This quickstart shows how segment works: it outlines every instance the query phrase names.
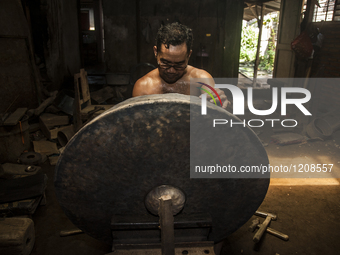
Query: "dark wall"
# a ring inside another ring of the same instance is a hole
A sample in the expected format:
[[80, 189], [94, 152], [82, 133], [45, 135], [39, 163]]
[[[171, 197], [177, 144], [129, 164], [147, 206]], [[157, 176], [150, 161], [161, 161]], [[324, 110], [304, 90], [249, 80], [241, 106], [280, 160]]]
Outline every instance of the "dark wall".
[[[311, 77], [324, 78], [340, 78], [340, 22], [323, 22], [321, 23], [315, 23], [317, 27], [319, 27], [320, 31], [324, 36], [324, 40], [322, 46], [320, 50], [314, 58], [312, 66]], [[340, 87], [338, 81], [333, 79], [326, 79], [322, 85], [316, 86], [312, 92], [312, 98], [314, 95], [314, 99], [312, 106], [317, 110], [323, 112], [334, 110], [339, 111], [340, 107]]]
[[105, 50], [105, 60], [109, 72], [128, 72], [133, 65], [137, 63], [136, 32], [136, 0], [115, 1], [105, 0], [103, 2], [104, 26]]
[[32, 55], [30, 52], [30, 38], [29, 29], [20, 0], [1, 0], [0, 17], [0, 90], [0, 112], [4, 112], [12, 103], [12, 107], [8, 110], [11, 112], [20, 107], [35, 107], [38, 103], [32, 64]]
[[320, 77], [340, 77], [340, 22], [324, 22], [320, 23], [315, 23], [318, 28], [319, 26], [319, 31], [323, 34], [324, 40], [321, 49], [318, 54], [313, 61], [311, 76]]
[[52, 81], [52, 85], [48, 89], [58, 89], [66, 79], [70, 79], [73, 83], [73, 74], [80, 71], [79, 35], [78, 28], [77, 5], [77, 0], [32, 0], [28, 1], [12, 0], [1, 0], [0, 17], [0, 85], [1, 91], [0, 112], [4, 112], [13, 101], [16, 100], [9, 110], [12, 111], [19, 107], [23, 107], [34, 108], [38, 106], [38, 98], [43, 99], [40, 94], [41, 88], [40, 74], [36, 65], [35, 59], [42, 59], [46, 67], [46, 71], [48, 78]]
[[[193, 52], [189, 64], [193, 65], [200, 68], [203, 63], [203, 68], [210, 72], [213, 76], [218, 77], [228, 76], [237, 78], [240, 41], [241, 33], [243, 9], [243, 1], [208, 0], [196, 1], [183, 1], [175, 0], [169, 1], [147, 0], [127, 0], [122, 2], [118, 1], [103, 0], [104, 23], [105, 35], [105, 54], [108, 71], [113, 72], [129, 72], [131, 67], [137, 63], [140, 55], [140, 62], [146, 62], [156, 65], [153, 50], [154, 42], [157, 31], [161, 25], [177, 21], [182, 23], [193, 29], [194, 35], [194, 41]], [[209, 54], [209, 58], [202, 61], [197, 55], [201, 52], [202, 48]], [[137, 40], [137, 27], [139, 31], [140, 40]]]
[[78, 17], [77, 0], [43, 0], [42, 2], [48, 25], [48, 35], [45, 52], [47, 73], [49, 78], [52, 80], [54, 89], [58, 89], [65, 80], [66, 79], [72, 80], [74, 73], [79, 72], [81, 64], [80, 61], [79, 38]]

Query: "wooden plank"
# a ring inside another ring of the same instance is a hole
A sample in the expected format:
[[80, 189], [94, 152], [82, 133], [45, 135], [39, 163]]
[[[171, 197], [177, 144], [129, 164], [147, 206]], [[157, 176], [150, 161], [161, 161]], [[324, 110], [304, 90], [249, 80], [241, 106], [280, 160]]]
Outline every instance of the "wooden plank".
[[72, 126], [73, 129], [73, 125], [68, 125], [69, 126], [64, 126], [56, 128], [49, 130], [50, 136], [51, 138], [49, 139], [57, 139], [58, 132], [69, 128], [71, 126]]
[[9, 126], [10, 125], [12, 126], [17, 124], [27, 111], [27, 108], [18, 108], [15, 112], [10, 115], [4, 122], [3, 125]]
[[81, 90], [83, 99], [82, 100], [82, 104], [86, 103], [85, 107], [91, 105], [91, 98], [89, 88], [87, 77], [87, 72], [83, 69], [80, 70], [80, 74]]
[[57, 139], [57, 136], [58, 132], [68, 127], [68, 126], [55, 127], [55, 128], [50, 129], [46, 128], [46, 126], [41, 128], [44, 134], [47, 138], [51, 140], [52, 139]]
[[62, 126], [65, 126], [69, 124], [69, 117], [67, 116], [62, 116], [51, 114], [46, 114], [48, 113], [41, 115], [39, 119], [40, 127], [44, 135], [49, 139], [56, 139], [58, 131], [64, 127]]
[[43, 133], [48, 139], [52, 139], [51, 136], [49, 129], [41, 119], [39, 121], [40, 127]]
[[59, 149], [58, 151], [56, 143], [51, 142], [47, 141], [33, 141], [34, 149], [34, 151], [39, 153], [44, 154], [48, 156], [54, 154], [59, 154]]
[[53, 127], [58, 126], [68, 125], [69, 123], [69, 117], [66, 115], [58, 115], [47, 113], [40, 115], [40, 120], [49, 128]]
[[82, 127], [81, 112], [81, 105], [79, 89], [79, 84], [80, 74], [75, 74], [74, 77], [74, 84], [75, 96], [73, 114], [73, 122], [75, 127], [75, 131], [77, 131]]
[[[301, 12], [303, 5], [303, 0], [285, 0], [281, 2], [280, 20], [279, 22], [278, 35], [276, 51], [275, 56], [273, 76], [275, 78], [285, 78], [294, 77], [295, 68], [294, 61], [295, 57], [294, 53], [291, 49], [291, 43], [296, 37], [299, 33], [300, 22]], [[287, 84], [287, 86], [292, 86], [292, 84]]]
[[102, 104], [103, 103], [107, 100], [113, 97], [114, 97], [114, 89], [108, 86], [104, 88], [91, 93], [91, 98], [95, 100], [98, 104]]

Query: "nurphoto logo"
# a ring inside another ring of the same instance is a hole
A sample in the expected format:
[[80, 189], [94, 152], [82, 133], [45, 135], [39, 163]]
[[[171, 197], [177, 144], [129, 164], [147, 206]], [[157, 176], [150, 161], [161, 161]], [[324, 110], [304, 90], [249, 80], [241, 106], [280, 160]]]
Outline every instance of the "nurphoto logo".
[[[309, 116], [313, 115], [302, 105], [311, 100], [311, 95], [310, 91], [304, 88], [296, 87], [281, 87], [281, 115], [284, 116], [287, 114], [287, 105], [291, 104], [296, 106], [304, 115]], [[223, 89], [227, 89], [231, 92], [233, 100], [233, 115], [244, 115], [245, 98], [242, 90], [235, 85], [227, 84], [216, 84], [215, 88]], [[275, 112], [278, 106], [278, 89], [274, 87], [272, 90], [272, 104], [270, 108], [266, 110], [261, 110], [255, 109], [253, 102], [253, 88], [249, 87], [247, 89], [247, 105], [250, 112], [258, 116], [266, 116], [271, 114]], [[299, 123], [294, 119], [285, 119], [281, 121], [280, 119], [265, 119], [264, 121], [260, 119], [251, 119], [247, 121], [248, 126], [253, 127], [262, 127], [266, 121], [271, 123], [272, 127], [274, 127], [274, 124], [277, 120], [281, 122], [282, 127], [295, 127]], [[207, 94], [202, 94], [201, 99], [201, 115], [207, 115], [207, 95], [210, 95], [216, 106], [217, 104], [212, 93], [207, 90], [203, 88], [199, 88], [203, 91], [207, 93]], [[220, 119], [214, 119], [213, 123], [213, 127], [219, 124], [225, 124], [230, 123], [231, 126], [237, 124], [242, 124], [245, 128], [246, 124], [246, 119], [241, 122], [232, 122], [232, 120]], [[214, 92], [222, 105], [221, 99], [215, 89], [211, 86], [202, 82], [198, 82], [198, 83], [207, 87]], [[287, 94], [291, 93], [299, 93], [304, 95], [304, 97], [298, 98], [287, 98]], [[292, 123], [292, 125], [287, 125], [287, 122]], [[258, 123], [258, 125], [254, 125], [254, 121]]]

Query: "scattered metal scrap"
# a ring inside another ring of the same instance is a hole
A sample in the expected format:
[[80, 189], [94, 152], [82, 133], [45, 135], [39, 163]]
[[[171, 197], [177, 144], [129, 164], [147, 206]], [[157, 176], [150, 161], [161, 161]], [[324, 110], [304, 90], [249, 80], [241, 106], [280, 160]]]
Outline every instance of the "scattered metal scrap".
[[24, 153], [20, 155], [19, 160], [20, 163], [25, 164], [29, 164], [36, 165], [42, 162], [42, 155], [40, 153], [34, 152], [24, 152]]

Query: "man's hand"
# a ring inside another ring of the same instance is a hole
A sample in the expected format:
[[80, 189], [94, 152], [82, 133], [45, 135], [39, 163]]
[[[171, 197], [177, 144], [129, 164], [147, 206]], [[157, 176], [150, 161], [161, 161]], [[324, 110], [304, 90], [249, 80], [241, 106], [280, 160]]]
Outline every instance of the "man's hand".
[[[222, 102], [222, 108], [226, 109], [229, 103], [231, 103], [227, 100], [227, 96], [225, 94], [223, 90], [216, 88], [214, 88], [218, 94]], [[216, 94], [209, 89], [210, 88], [205, 87], [206, 89], [210, 91], [214, 98], [216, 102], [219, 102], [219, 100]], [[212, 103], [214, 103], [214, 101], [208, 93], [207, 95], [207, 100]], [[198, 97], [201, 98], [201, 96]]]

